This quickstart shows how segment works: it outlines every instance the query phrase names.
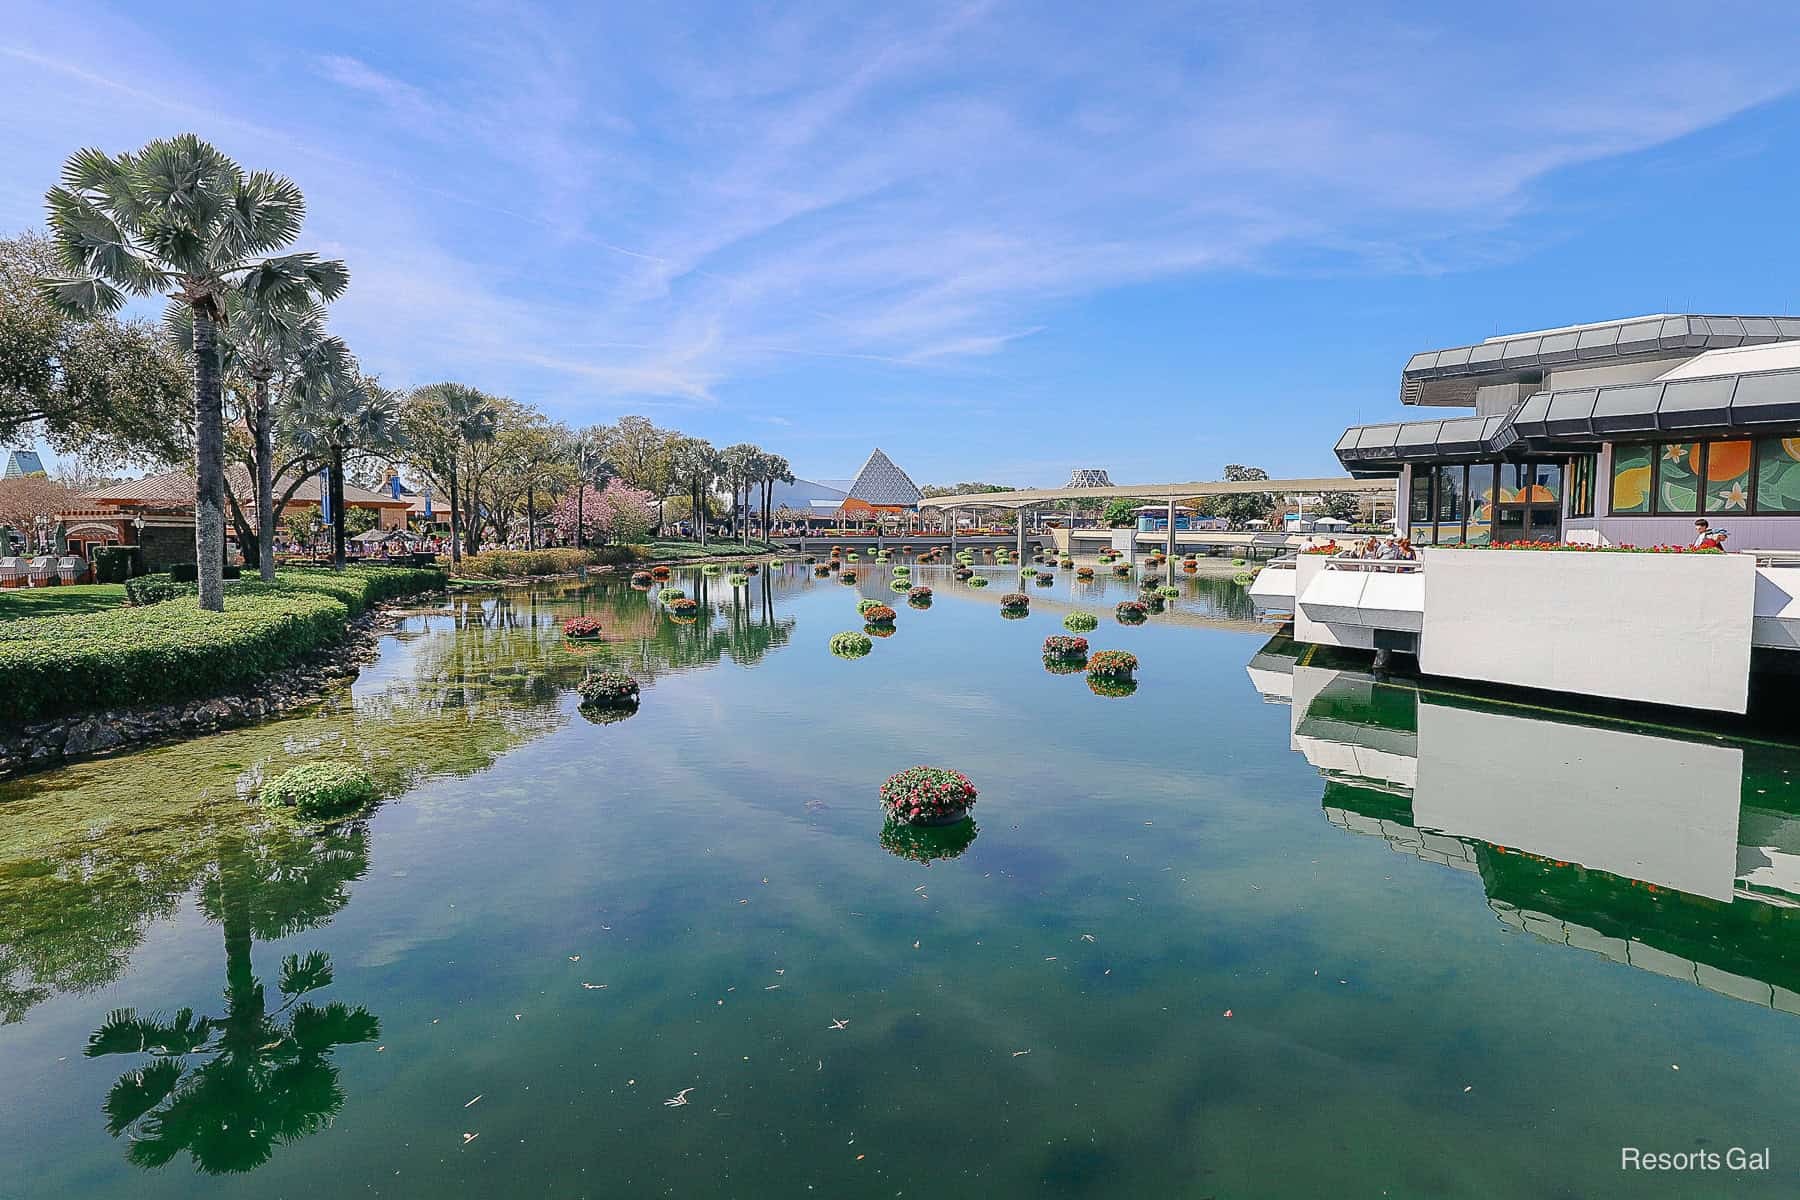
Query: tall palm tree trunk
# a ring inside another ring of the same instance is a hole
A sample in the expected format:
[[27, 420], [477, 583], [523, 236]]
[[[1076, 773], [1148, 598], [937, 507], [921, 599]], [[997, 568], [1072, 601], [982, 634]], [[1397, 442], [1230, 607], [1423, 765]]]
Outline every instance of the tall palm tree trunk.
[[196, 558], [199, 608], [212, 611], [223, 611], [225, 535], [223, 397], [216, 352], [216, 329], [210, 308], [203, 303], [193, 306], [194, 322], [196, 455]]
[[331, 450], [331, 461], [328, 479], [331, 492], [333, 546], [333, 568], [341, 570], [346, 564], [346, 516], [344, 502], [344, 482], [343, 449], [334, 445]]
[[453, 566], [461, 563], [461, 514], [458, 477], [454, 461], [451, 462], [448, 475], [450, 514], [450, 541], [451, 557]]
[[253, 438], [255, 442], [256, 472], [256, 520], [259, 576], [265, 582], [273, 582], [275, 571], [275, 525], [273, 495], [273, 479], [272, 418], [268, 378], [258, 378], [255, 382]]

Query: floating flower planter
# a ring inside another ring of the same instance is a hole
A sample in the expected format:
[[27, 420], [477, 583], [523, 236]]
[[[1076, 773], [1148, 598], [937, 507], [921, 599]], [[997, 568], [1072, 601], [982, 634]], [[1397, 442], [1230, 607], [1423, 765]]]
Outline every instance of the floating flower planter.
[[727, 577], [727, 582], [734, 588], [743, 588], [748, 586], [750, 578], [747, 574], [733, 573]]
[[866, 623], [862, 631], [871, 638], [888, 638], [894, 636], [898, 628], [892, 623]]
[[744, 568], [746, 574], [756, 574], [760, 572], [761, 568], [759, 564], [751, 563]]
[[564, 637], [573, 640], [592, 640], [600, 638], [602, 630], [600, 622], [594, 617], [579, 616], [570, 618], [563, 623], [562, 630]]
[[909, 576], [911, 573], [911, 567], [903, 564], [893, 567], [893, 573], [897, 576]]
[[1002, 595], [1000, 599], [1001, 608], [1022, 611], [1028, 609], [1030, 601], [1027, 595], [1015, 592]]
[[869, 609], [879, 606], [880, 602], [872, 598], [859, 598], [856, 603], [856, 607], [859, 615], [866, 615]]
[[697, 601], [685, 597], [671, 601], [667, 605], [667, 609], [672, 619], [684, 623], [691, 623], [696, 619], [699, 608]]
[[671, 586], [660, 589], [657, 598], [665, 604], [685, 598], [686, 594], [682, 589]]
[[701, 574], [709, 576], [715, 576], [720, 574], [722, 569], [721, 565], [716, 563], [706, 563], [701, 568]]
[[872, 624], [892, 624], [895, 620], [897, 615], [895, 610], [888, 606], [879, 603], [875, 603], [866, 608], [859, 607], [864, 620]]
[[1091, 567], [1083, 566], [1076, 569], [1076, 578], [1083, 580], [1092, 580], [1095, 576], [1095, 570]]
[[896, 578], [889, 583], [890, 590], [895, 592], [904, 593], [910, 590], [910, 582], [904, 578]]
[[819, 564], [814, 567], [814, 576], [823, 578], [830, 575], [830, 567], [824, 564]]
[[639, 588], [647, 588], [653, 583], [653, 577], [650, 571], [640, 570], [632, 573], [630, 580], [630, 585]]
[[967, 579], [968, 586], [979, 588], [984, 588], [988, 586], [990, 582], [986, 577], [970, 573]]
[[1023, 620], [1029, 618], [1029, 610], [1024, 608], [1003, 608], [999, 610], [1001, 618], [1007, 620]]
[[1046, 587], [1050, 586], [1054, 583], [1055, 579], [1054, 575], [1044, 574], [1040, 574], [1034, 577], [1033, 582], [1040, 587]]
[[1240, 572], [1233, 576], [1233, 582], [1240, 587], [1249, 587], [1254, 583], [1255, 575], [1249, 572]]
[[1115, 608], [1115, 617], [1122, 624], [1141, 624], [1146, 620], [1149, 610], [1149, 606], [1141, 601], [1122, 601]]
[[587, 673], [576, 687], [583, 707], [604, 708], [636, 707], [640, 700], [640, 686], [637, 680], [629, 674], [615, 671], [603, 671]]
[[846, 631], [834, 635], [830, 640], [829, 647], [832, 654], [841, 658], [854, 659], [866, 656], [872, 649], [872, 640], [866, 633], [852, 631]]
[[654, 580], [667, 580], [671, 578], [671, 570], [668, 566], [660, 565], [652, 568], [650, 573]]
[[1241, 568], [1247, 565], [1245, 558], [1234, 558], [1232, 562], [1232, 566]]
[[1160, 597], [1166, 599], [1170, 599], [1179, 597], [1181, 589], [1167, 584], [1156, 589], [1156, 594]]
[[880, 837], [881, 846], [895, 856], [922, 864], [953, 859], [964, 853], [974, 841], [978, 833], [978, 824], [971, 819], [945, 827], [920, 826], [891, 820], [884, 822]]
[[1067, 613], [1063, 620], [1063, 626], [1068, 630], [1079, 633], [1092, 631], [1098, 628], [1099, 618], [1094, 614], [1082, 611]]
[[1084, 657], [1088, 654], [1089, 646], [1087, 639], [1079, 636], [1061, 635], [1050, 635], [1044, 640], [1043, 653], [1046, 658], [1073, 658]]
[[1020, 569], [1020, 575], [1024, 578], [1030, 578], [1039, 575], [1037, 568], [1028, 566]]
[[259, 797], [263, 804], [273, 807], [289, 807], [304, 817], [327, 817], [370, 804], [379, 798], [379, 792], [371, 775], [360, 767], [338, 762], [320, 761], [291, 768], [264, 786]]
[[1115, 575], [1119, 577], [1128, 577], [1131, 572], [1131, 567], [1127, 564], [1118, 564], [1113, 569]]
[[1125, 678], [1133, 675], [1138, 666], [1138, 658], [1130, 652], [1116, 650], [1103, 650], [1093, 654], [1089, 661], [1089, 674], [1104, 677]]
[[1072, 558], [1064, 557], [1057, 560], [1057, 566], [1062, 569], [1070, 569], [1074, 567], [1074, 562]]
[[809, 565], [816, 564], [817, 560], [816, 556], [810, 555], [804, 557], [804, 562]]
[[922, 609], [931, 607], [933, 599], [932, 589], [928, 587], [918, 587], [910, 590], [908, 594], [908, 602], [911, 607]]
[[840, 579], [842, 583], [849, 584], [853, 584], [857, 582], [857, 571], [847, 569], [840, 572]]
[[946, 826], [966, 819], [969, 809], [976, 803], [978, 792], [969, 779], [960, 772], [932, 766], [915, 766], [889, 777], [880, 787], [880, 802], [889, 819], [897, 823], [915, 826]]
[[1187, 573], [1193, 573], [1197, 572], [1198, 564], [1192, 561], [1188, 561], [1183, 563], [1182, 570]]

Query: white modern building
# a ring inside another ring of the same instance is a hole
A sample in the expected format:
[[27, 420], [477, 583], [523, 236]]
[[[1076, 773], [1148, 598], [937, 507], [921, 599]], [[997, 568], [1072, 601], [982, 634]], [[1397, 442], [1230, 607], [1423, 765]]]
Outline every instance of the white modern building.
[[[1292, 611], [1297, 641], [1416, 654], [1422, 672], [1608, 698], [1744, 713], [1753, 661], [1800, 650], [1800, 318], [1660, 315], [1510, 335], [1413, 356], [1402, 371], [1401, 400], [1422, 408], [1472, 408], [1473, 413], [1350, 428], [1336, 444], [1339, 460], [1357, 477], [1395, 480], [1399, 532], [1423, 552], [1412, 565], [1307, 554], [1260, 574], [1251, 593], [1266, 609]], [[1504, 550], [1524, 543], [1619, 549], [1692, 544], [1700, 518], [1728, 530], [1731, 553], [1710, 555]]]

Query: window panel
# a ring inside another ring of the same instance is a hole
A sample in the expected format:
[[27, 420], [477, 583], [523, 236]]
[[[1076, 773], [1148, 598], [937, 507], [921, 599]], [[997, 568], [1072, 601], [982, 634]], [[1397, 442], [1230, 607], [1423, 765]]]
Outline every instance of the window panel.
[[1465, 485], [1464, 468], [1460, 465], [1438, 467], [1435, 503], [1437, 522], [1436, 545], [1460, 544], [1462, 540], [1462, 528], [1465, 506]]
[[1692, 514], [1698, 511], [1701, 479], [1702, 442], [1680, 442], [1657, 445], [1656, 450], [1657, 475], [1656, 512], [1664, 514]]
[[1614, 445], [1612, 460], [1612, 482], [1610, 511], [1615, 515], [1646, 513], [1650, 511], [1654, 447], [1646, 444]]
[[1433, 543], [1433, 512], [1431, 484], [1434, 472], [1428, 467], [1413, 467], [1409, 513], [1409, 538], [1416, 544], [1424, 545]]
[[1468, 525], [1467, 542], [1474, 545], [1487, 544], [1492, 540], [1494, 501], [1495, 466], [1489, 462], [1469, 466], [1468, 491]]
[[1765, 437], [1756, 442], [1757, 463], [1755, 501], [1758, 513], [1800, 514], [1800, 437]]
[[1708, 443], [1706, 457], [1705, 508], [1708, 513], [1746, 513], [1749, 509], [1750, 502], [1753, 443], [1746, 439]]
[[1597, 467], [1597, 458], [1593, 454], [1575, 457], [1571, 463], [1571, 477], [1569, 487], [1570, 500], [1569, 511], [1572, 517], [1592, 517], [1595, 511], [1595, 487]]

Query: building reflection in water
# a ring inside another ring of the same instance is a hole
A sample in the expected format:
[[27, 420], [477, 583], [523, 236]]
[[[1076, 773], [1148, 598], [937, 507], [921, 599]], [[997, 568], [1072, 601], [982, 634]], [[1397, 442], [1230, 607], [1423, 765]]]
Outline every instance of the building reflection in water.
[[1436, 691], [1358, 671], [1303, 665], [1292, 642], [1277, 637], [1252, 658], [1247, 673], [1266, 701], [1290, 704], [1291, 745], [1323, 775], [1326, 819], [1350, 832], [1382, 837], [1395, 851], [1478, 876], [1499, 920], [1538, 937], [1763, 1006], [1800, 1013], [1800, 747], [1626, 723]]

